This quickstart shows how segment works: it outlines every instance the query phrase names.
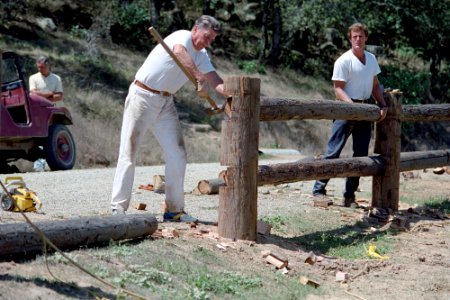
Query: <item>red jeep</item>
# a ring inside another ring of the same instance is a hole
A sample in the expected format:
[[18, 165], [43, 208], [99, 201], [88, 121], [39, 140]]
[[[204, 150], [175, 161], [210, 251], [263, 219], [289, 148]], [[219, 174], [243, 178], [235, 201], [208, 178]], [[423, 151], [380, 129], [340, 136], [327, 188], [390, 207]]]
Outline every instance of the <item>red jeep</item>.
[[73, 168], [76, 158], [75, 144], [72, 135], [66, 126], [72, 124], [72, 118], [68, 110], [63, 107], [57, 107], [50, 101], [42, 97], [29, 93], [25, 76], [22, 67], [22, 60], [20, 56], [12, 52], [3, 52], [0, 62], [1, 93], [0, 106], [0, 173], [9, 173], [18, 170], [7, 163], [21, 158], [32, 161], [42, 158], [46, 159], [47, 163], [51, 170], [65, 170]]

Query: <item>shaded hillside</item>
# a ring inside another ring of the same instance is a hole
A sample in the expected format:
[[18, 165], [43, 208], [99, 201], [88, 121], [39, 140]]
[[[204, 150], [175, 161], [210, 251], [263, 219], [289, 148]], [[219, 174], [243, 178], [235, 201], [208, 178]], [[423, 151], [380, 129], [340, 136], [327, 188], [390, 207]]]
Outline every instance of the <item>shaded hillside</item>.
[[[53, 63], [53, 71], [62, 76], [65, 92], [65, 104], [71, 111], [74, 117], [74, 124], [71, 128], [76, 140], [79, 155], [76, 167], [113, 166], [117, 158], [123, 104], [128, 87], [135, 73], [154, 44], [147, 31], [150, 20], [137, 6], [141, 1], [130, 2], [124, 1], [56, 1], [44, 6], [38, 1], [15, 1], [14, 10], [5, 10], [0, 27], [0, 48], [17, 52], [24, 57], [24, 67], [28, 76], [35, 72], [34, 59], [41, 54], [49, 55]], [[225, 30], [210, 50], [210, 54], [221, 76], [242, 75], [261, 77], [262, 95], [310, 99], [332, 99], [331, 82], [319, 76], [313, 77], [303, 74], [311, 69], [322, 70], [327, 74], [332, 68], [333, 59], [323, 59], [318, 56], [305, 65], [297, 64], [305, 58], [300, 54], [297, 61], [292, 61], [293, 70], [280, 63], [275, 67], [256, 61], [258, 42], [261, 34], [254, 24], [247, 27], [232, 27], [247, 10], [239, 5], [240, 13], [236, 6], [226, 22], [221, 15]], [[210, 117], [202, 112], [205, 103], [197, 98], [191, 86], [187, 85], [175, 97], [185, 136], [190, 162], [217, 161], [220, 151], [220, 116]], [[261, 123], [260, 147], [272, 147], [295, 148], [306, 154], [316, 155], [323, 152], [329, 135], [330, 121], [292, 121]], [[404, 53], [395, 58], [381, 57], [383, 71], [382, 80], [386, 87], [400, 88], [405, 91], [405, 99], [408, 104], [418, 98], [407, 98], [413, 94], [431, 94], [421, 73], [426, 64], [413, 54]], [[450, 147], [450, 129], [448, 123], [405, 124], [402, 145], [404, 150], [427, 149], [442, 149]], [[180, 11], [177, 6], [160, 7], [159, 27], [162, 33], [169, 30], [191, 26], [193, 19], [202, 13], [201, 8]], [[142, 146], [140, 160], [143, 165], [163, 163], [162, 152], [149, 131]], [[124, 43], [132, 38], [139, 39], [139, 44]], [[114, 5], [120, 2], [127, 9], [118, 10]], [[119, 26], [125, 19], [131, 22], [126, 26]], [[13, 1], [7, 1], [0, 4], [4, 7]], [[125, 12], [135, 17], [126, 19]], [[442, 91], [442, 95], [448, 95], [448, 91]], [[335, 51], [329, 55], [339, 54]]]

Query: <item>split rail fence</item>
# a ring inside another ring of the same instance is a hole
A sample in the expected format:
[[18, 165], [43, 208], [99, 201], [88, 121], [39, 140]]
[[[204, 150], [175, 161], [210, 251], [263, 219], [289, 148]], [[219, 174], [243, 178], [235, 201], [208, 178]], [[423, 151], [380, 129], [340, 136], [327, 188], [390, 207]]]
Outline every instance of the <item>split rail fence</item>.
[[299, 100], [283, 98], [270, 98], [260, 97], [260, 82], [259, 78], [239, 77], [232, 77], [225, 80], [225, 91], [232, 96], [225, 105], [225, 112], [228, 118], [222, 122], [221, 155], [220, 164], [227, 167], [224, 178], [226, 185], [219, 188], [219, 209], [218, 228], [220, 236], [233, 239], [256, 240], [257, 212], [257, 187], [262, 185], [340, 177], [359, 176], [373, 176], [372, 191], [372, 206], [386, 208], [397, 212], [399, 201], [400, 172], [450, 165], [450, 149], [445, 150], [410, 152], [400, 152], [401, 122], [420, 121], [450, 121], [450, 104], [414, 105], [401, 106], [402, 93], [385, 93], [385, 100], [388, 106], [388, 113], [386, 119], [376, 125], [374, 155], [366, 157], [332, 159], [309, 162], [295, 162], [267, 165], [258, 165], [259, 121], [277, 121], [297, 119], [329, 119], [362, 120], [374, 122], [379, 118], [379, 106], [368, 104], [347, 104], [339, 101], [321, 100]]

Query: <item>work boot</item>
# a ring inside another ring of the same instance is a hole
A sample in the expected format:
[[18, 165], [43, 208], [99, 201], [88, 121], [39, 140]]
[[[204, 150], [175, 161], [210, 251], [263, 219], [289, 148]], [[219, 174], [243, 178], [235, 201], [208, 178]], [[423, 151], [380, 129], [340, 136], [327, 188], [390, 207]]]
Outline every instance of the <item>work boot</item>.
[[125, 215], [125, 211], [124, 210], [116, 209], [112, 209], [112, 215]]
[[190, 223], [192, 222], [197, 223], [198, 221], [198, 219], [190, 215], [183, 211], [181, 212], [165, 212], [163, 216], [163, 219], [166, 223], [167, 221], [172, 222], [183, 222]]

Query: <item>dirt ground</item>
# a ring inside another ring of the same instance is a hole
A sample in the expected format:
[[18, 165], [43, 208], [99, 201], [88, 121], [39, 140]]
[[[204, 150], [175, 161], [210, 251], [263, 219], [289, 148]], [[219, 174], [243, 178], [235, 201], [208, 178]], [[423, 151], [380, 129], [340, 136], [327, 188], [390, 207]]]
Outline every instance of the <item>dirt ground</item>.
[[[256, 243], [222, 239], [217, 236], [217, 226], [200, 224], [195, 228], [185, 224], [159, 223], [159, 229], [175, 228], [180, 236], [173, 238], [149, 238], [136, 242], [136, 247], [143, 247], [154, 255], [164, 255], [164, 246], [171, 245], [171, 255], [182, 256], [193, 249], [209, 249], [222, 261], [232, 270], [244, 270], [259, 274], [266, 280], [275, 282], [278, 271], [264, 261], [261, 252], [267, 250], [287, 260], [289, 269], [286, 275], [296, 280], [303, 275], [321, 285], [308, 295], [306, 299], [450, 299], [450, 217], [448, 204], [450, 200], [450, 174], [436, 175], [430, 172], [416, 172], [402, 175], [401, 199], [417, 199], [419, 204], [401, 202], [399, 213], [384, 220], [379, 216], [370, 215], [367, 192], [370, 188], [370, 180], [363, 181], [358, 196], [360, 208], [344, 208], [336, 203], [326, 208], [314, 207], [311, 198], [307, 193], [309, 185], [303, 190], [291, 185], [261, 187], [258, 193], [259, 199], [270, 196], [272, 201], [288, 201], [296, 194], [305, 200], [300, 207], [303, 215], [320, 216], [336, 220], [341, 223], [341, 228], [357, 228], [371, 236], [395, 229], [395, 234], [389, 235], [389, 244], [394, 246], [387, 251], [388, 259], [372, 259], [368, 258], [344, 259], [313, 251], [320, 259], [313, 264], [304, 263], [310, 252], [297, 242], [299, 237], [288, 229], [283, 231], [274, 229], [270, 235], [259, 234]], [[0, 299], [96, 299], [117, 299], [116, 291], [89, 277], [67, 263], [60, 257], [53, 254], [49, 269], [58, 277], [73, 285], [58, 283], [49, 272], [42, 256], [25, 258], [15, 257], [0, 259]], [[72, 250], [66, 253], [82, 265], [94, 265], [108, 247]], [[113, 255], [101, 261], [104, 269], [125, 268], [125, 263]], [[445, 207], [434, 209], [421, 206], [420, 199], [438, 197]], [[334, 230], [320, 229], [325, 220], [316, 217], [317, 232], [333, 235]], [[337, 271], [347, 273], [348, 278], [343, 282], [336, 282]], [[266, 294], [266, 299], [283, 299], [275, 296], [277, 291], [274, 284], [274, 294]], [[132, 261], [136, 264], [141, 263], [141, 257], [135, 257]], [[151, 293], [148, 298], [166, 298]]]

